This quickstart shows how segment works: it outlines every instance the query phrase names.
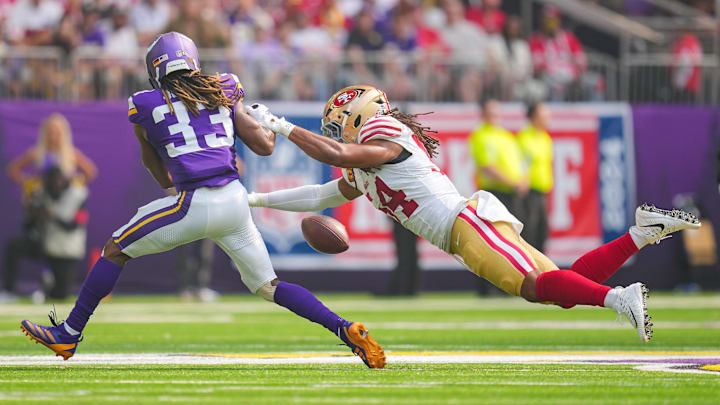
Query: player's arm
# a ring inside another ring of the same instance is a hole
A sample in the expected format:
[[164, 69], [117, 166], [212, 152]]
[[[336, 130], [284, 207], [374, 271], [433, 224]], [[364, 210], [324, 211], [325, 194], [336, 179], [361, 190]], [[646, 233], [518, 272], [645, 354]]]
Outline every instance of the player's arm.
[[237, 135], [243, 142], [247, 146], [255, 153], [262, 156], [267, 156], [273, 153], [275, 140], [275, 134], [262, 126], [252, 117], [247, 114], [242, 102], [238, 102], [235, 106], [234, 113], [234, 123]]
[[326, 137], [316, 134], [296, 125], [287, 137], [313, 159], [332, 166], [344, 168], [366, 168], [379, 166], [396, 158], [403, 150], [402, 146], [393, 142], [382, 140], [373, 140], [363, 144], [349, 144], [341, 143]]
[[402, 146], [393, 142], [381, 140], [375, 140], [360, 144], [351, 144], [341, 143], [294, 125], [283, 118], [279, 118], [270, 113], [265, 105], [253, 104], [250, 108], [248, 113], [254, 117], [259, 123], [273, 132], [287, 137], [308, 155], [314, 159], [326, 164], [342, 168], [366, 168], [375, 167], [386, 163], [397, 157], [403, 150]]
[[147, 135], [145, 129], [140, 125], [134, 123], [134, 131], [141, 148], [141, 155], [143, 164], [150, 173], [151, 175], [162, 188], [168, 189], [173, 187], [173, 183], [166, 167], [160, 156], [147, 139]]
[[275, 191], [268, 193], [251, 193], [248, 197], [249, 205], [255, 207], [264, 207], [277, 209], [286, 211], [305, 212], [309, 212], [320, 211], [325, 209], [339, 206], [363, 194], [346, 182], [344, 178], [340, 178], [321, 185], [308, 185], [295, 188]]

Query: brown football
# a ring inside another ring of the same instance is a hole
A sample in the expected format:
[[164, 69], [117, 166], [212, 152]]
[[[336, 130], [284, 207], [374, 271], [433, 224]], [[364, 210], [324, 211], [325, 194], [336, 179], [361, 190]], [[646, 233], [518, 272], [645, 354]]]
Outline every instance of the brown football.
[[349, 237], [345, 227], [339, 222], [333, 218], [322, 215], [313, 215], [304, 218], [301, 223], [301, 227], [303, 235], [307, 243], [314, 249], [319, 252], [329, 254], [337, 254], [346, 251], [349, 247]]

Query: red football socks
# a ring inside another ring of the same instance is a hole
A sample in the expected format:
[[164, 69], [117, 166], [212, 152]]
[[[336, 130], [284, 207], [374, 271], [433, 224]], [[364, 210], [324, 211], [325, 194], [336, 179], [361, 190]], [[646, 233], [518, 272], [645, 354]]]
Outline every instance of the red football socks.
[[604, 306], [604, 300], [608, 292], [611, 288], [597, 283], [573, 271], [567, 270], [557, 270], [542, 273], [537, 277], [536, 286], [536, 294], [540, 302], [552, 302], [560, 304], [567, 308], [576, 305], [585, 305]]
[[639, 251], [628, 232], [626, 234], [610, 242], [587, 253], [574, 262], [570, 270], [598, 283], [603, 283], [615, 273], [629, 257]]

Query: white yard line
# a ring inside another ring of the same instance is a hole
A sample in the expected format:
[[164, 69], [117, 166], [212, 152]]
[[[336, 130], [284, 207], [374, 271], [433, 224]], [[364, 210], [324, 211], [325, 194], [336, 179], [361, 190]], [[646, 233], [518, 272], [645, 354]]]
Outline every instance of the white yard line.
[[[556, 306], [532, 304], [518, 298], [508, 297], [499, 298], [451, 297], [440, 298], [432, 296], [407, 299], [346, 299], [329, 297], [324, 301], [336, 311], [390, 312], [397, 311], [421, 311], [425, 310], [444, 311], [472, 310], [483, 311], [494, 311], [500, 309], [551, 311], [560, 311]], [[284, 308], [259, 300], [246, 299], [213, 303], [152, 302], [146, 303], [119, 303], [112, 300], [101, 304], [101, 309], [93, 319], [94, 323], [103, 318], [107, 320], [121, 316], [129, 318], [137, 315], [170, 316], [175, 317], [181, 314], [200, 317], [249, 313], [264, 313], [283, 312]], [[651, 297], [648, 303], [650, 309], [665, 309], [720, 308], [720, 294], [710, 296], [671, 296]], [[46, 318], [50, 306], [40, 306], [21, 304], [3, 305], [0, 318]], [[72, 307], [72, 303], [56, 305], [58, 314], [67, 314]]]
[[[630, 364], [639, 371], [714, 374], [720, 376], [720, 372], [699, 368], [705, 364], [720, 364], [720, 352], [522, 352], [509, 351], [503, 352], [390, 352], [387, 359], [389, 365], [419, 364], [583, 364], [592, 367], [601, 364]], [[362, 367], [360, 360], [347, 353], [320, 353], [213, 354], [168, 354], [158, 353], [136, 354], [78, 354], [67, 362], [45, 355], [20, 355], [0, 356], [0, 376], [4, 366], [58, 366], [62, 368], [78, 365], [98, 365], [102, 366], [125, 365], [278, 365], [301, 364], [352, 365]], [[251, 389], [240, 381], [172, 380], [157, 381], [137, 380], [116, 380], [113, 384], [126, 385], [164, 385], [168, 386], [191, 385], [213, 386], [213, 389], [238, 390]], [[45, 384], [45, 379], [0, 379], [0, 383], [27, 384]], [[588, 385], [583, 383], [564, 383], [510, 382], [504, 385]], [[107, 384], [107, 380], [64, 380], [64, 383]], [[587, 372], [587, 369], [568, 369], [567, 372]], [[331, 388], [332, 384], [313, 388]], [[261, 389], [276, 389], [276, 387], [262, 387]], [[517, 372], [538, 370], [531, 368]], [[384, 370], [371, 370], [376, 373]]]
[[[489, 330], [542, 329], [574, 330], [579, 329], [622, 329], [627, 328], [626, 322], [602, 321], [483, 321], [479, 322], [471, 321], [467, 322], [364, 322], [369, 329], [417, 330], [450, 330], [454, 329], [469, 330]], [[696, 322], [660, 321], [654, 323], [654, 327], [658, 329], [686, 329], [691, 328], [720, 329], [720, 321]]]
[[[62, 366], [83, 365], [125, 365], [148, 364], [183, 365], [254, 364], [349, 364], [358, 363], [358, 359], [348, 353], [317, 353], [218, 354], [171, 354], [157, 353], [135, 354], [91, 354], [81, 353], [66, 361], [46, 355], [16, 355], [0, 356], [0, 365], [58, 365]], [[645, 361], [651, 362], [693, 359], [717, 359], [720, 364], [720, 352], [528, 352], [397, 352], [388, 354], [388, 364], [473, 363], [481, 364], [494, 363], [510, 363], [514, 364], [531, 363], [589, 363], [634, 364]], [[118, 381], [117, 383], [138, 383], [134, 381]]]

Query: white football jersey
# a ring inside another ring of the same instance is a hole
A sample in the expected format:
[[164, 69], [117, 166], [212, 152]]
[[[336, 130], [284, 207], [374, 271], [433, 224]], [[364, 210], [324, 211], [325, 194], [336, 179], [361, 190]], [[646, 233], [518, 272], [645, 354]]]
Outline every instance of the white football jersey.
[[431, 160], [422, 144], [408, 127], [392, 117], [385, 115], [377, 115], [368, 120], [362, 127], [357, 138], [359, 144], [378, 139], [399, 143], [410, 155], [405, 159], [396, 163], [387, 163], [374, 168], [364, 169], [343, 169], [343, 177], [348, 183], [364, 193], [375, 207], [398, 221], [406, 228], [449, 253], [451, 231], [457, 216], [467, 203], [468, 199], [460, 195], [453, 183]]

